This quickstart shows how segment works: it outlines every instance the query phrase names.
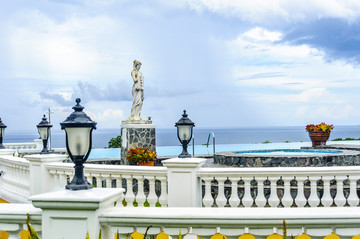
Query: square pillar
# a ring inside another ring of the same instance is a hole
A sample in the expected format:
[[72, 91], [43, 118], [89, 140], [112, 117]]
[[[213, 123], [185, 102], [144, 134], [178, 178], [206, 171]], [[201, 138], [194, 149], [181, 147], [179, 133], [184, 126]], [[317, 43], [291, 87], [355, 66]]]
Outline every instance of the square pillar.
[[200, 166], [205, 163], [206, 159], [200, 158], [172, 158], [174, 159], [163, 160], [162, 162], [164, 166], [168, 168], [168, 207], [201, 207], [202, 204], [201, 199], [201, 192], [202, 194], [201, 185], [201, 179], [197, 176], [197, 172]]
[[152, 124], [152, 121], [138, 120], [139, 121], [133, 120], [135, 121], [123, 121], [121, 127], [121, 134], [122, 138], [121, 147], [121, 164], [129, 164], [125, 157], [128, 151], [132, 147], [141, 147], [143, 146], [149, 148], [153, 151], [156, 151], [156, 143], [155, 124]]
[[106, 188], [95, 188], [88, 190], [83, 190], [75, 191], [65, 190], [37, 195], [30, 197], [30, 200], [35, 207], [42, 209], [42, 238], [49, 238], [60, 239], [64, 238], [69, 239], [77, 239], [86, 238], [87, 231], [89, 234], [89, 239], [97, 239], [101, 227], [99, 221], [99, 216], [103, 210], [110, 207], [114, 207], [114, 203], [120, 201], [123, 197], [124, 189]]
[[27, 155], [23, 157], [30, 162], [30, 195], [34, 195], [48, 192], [56, 190], [59, 190], [59, 188], [55, 188], [56, 183], [56, 179], [45, 167], [46, 163], [57, 162], [62, 162], [66, 159], [67, 155], [57, 154], [36, 154], [32, 155]]

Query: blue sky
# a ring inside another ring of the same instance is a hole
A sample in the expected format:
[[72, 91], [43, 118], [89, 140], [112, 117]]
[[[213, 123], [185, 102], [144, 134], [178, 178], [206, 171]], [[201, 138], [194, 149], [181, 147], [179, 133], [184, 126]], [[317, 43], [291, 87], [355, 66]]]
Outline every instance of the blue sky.
[[0, 96], [2, 121], [12, 129], [33, 129], [50, 106], [53, 112], [52, 119], [55, 129], [72, 112], [71, 108], [75, 103], [75, 98], [80, 97], [86, 112], [97, 122], [99, 128], [119, 128], [122, 121], [129, 117], [132, 101], [131, 91], [132, 81], [130, 74], [134, 58], [142, 62], [141, 70], [145, 78], [145, 98], [142, 117], [152, 116], [154, 123], [160, 128], [170, 128], [181, 116], [182, 110], [186, 109], [197, 127], [233, 127], [295, 125], [324, 122], [342, 125], [354, 125], [360, 122], [359, 97], [360, 83], [360, 1], [318, 0], [305, 1], [257, 0], [174, 0], [170, 1], [160, 0], [147, 1], [133, 0], [94, 0], [84, 1], [42, 0], [36, 1], [4, 0], [0, 9], [0, 77], [2, 88]]

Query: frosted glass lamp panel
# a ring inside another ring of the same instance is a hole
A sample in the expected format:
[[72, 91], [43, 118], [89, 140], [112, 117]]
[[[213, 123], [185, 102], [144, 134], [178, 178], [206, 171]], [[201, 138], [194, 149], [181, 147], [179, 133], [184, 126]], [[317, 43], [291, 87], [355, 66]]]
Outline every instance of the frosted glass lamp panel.
[[48, 137], [48, 128], [46, 127], [38, 127], [38, 131], [40, 135], [41, 139], [46, 140]]
[[89, 148], [90, 142], [90, 135], [91, 127], [72, 127], [70, 128], [66, 128], [67, 137], [68, 141], [68, 145], [70, 152], [73, 156], [84, 156], [87, 152]]
[[191, 130], [192, 126], [184, 125], [180, 125], [182, 126], [178, 126], [179, 130], [179, 136], [182, 141], [186, 141], [190, 139], [191, 135]]
[[5, 128], [0, 128], [0, 137], [3, 137], [4, 135]]

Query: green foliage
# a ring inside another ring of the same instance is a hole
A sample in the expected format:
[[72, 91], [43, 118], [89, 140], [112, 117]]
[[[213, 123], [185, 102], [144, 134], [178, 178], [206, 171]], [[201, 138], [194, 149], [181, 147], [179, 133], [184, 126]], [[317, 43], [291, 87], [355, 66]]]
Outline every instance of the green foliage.
[[148, 226], [146, 230], [144, 235], [144, 239], [147, 239], [148, 230], [153, 226], [151, 225], [149, 226]]
[[360, 138], [356, 139], [357, 138], [346, 138], [344, 139], [340, 138], [336, 138], [331, 141], [349, 141], [360, 140]]
[[263, 142], [264, 144], [268, 143], [272, 143], [268, 140], [267, 140]]
[[343, 141], [343, 139], [341, 138], [336, 138], [331, 141]]
[[29, 233], [29, 239], [39, 239], [37, 232], [34, 230], [30, 223], [30, 216], [31, 215], [27, 214], [27, 218], [26, 222]]
[[131, 147], [126, 155], [126, 159], [128, 159], [130, 163], [136, 164], [143, 163], [147, 163], [155, 160], [157, 156], [156, 152], [146, 147]]
[[111, 138], [109, 142], [108, 143], [108, 148], [121, 148], [121, 135], [120, 135], [115, 138]]

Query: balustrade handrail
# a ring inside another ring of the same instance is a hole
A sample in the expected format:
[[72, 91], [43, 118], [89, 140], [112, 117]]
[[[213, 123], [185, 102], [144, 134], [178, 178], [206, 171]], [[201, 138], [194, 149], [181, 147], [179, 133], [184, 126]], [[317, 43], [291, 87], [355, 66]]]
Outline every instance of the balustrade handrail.
[[2, 224], [1, 223], [5, 223], [9, 224], [11, 223], [26, 224], [27, 214], [29, 214], [31, 219], [31, 223], [34, 224], [41, 224], [42, 213], [42, 209], [36, 208], [31, 204], [26, 204], [4, 203], [0, 203], [0, 226]]
[[357, 225], [360, 223], [360, 208], [331, 208], [287, 208], [180, 208], [147, 208], [147, 210], [136, 208], [111, 208], [103, 211], [99, 218], [100, 224], [105, 227], [111, 227], [113, 232], [119, 231], [123, 237], [136, 231], [143, 233], [148, 226], [152, 225], [147, 235], [155, 235], [163, 231], [168, 234], [176, 237], [181, 229], [182, 236], [190, 230], [196, 235], [208, 238], [218, 232], [226, 236], [236, 236], [236, 238], [244, 233], [250, 233], [261, 238], [274, 232], [274, 228], [281, 229], [284, 218], [286, 221], [288, 235], [299, 235], [309, 227], [309, 235], [314, 236], [324, 236], [328, 235], [333, 231], [337, 232], [340, 236], [347, 235], [355, 236], [359, 233]]
[[12, 166], [18, 166], [29, 167], [30, 163], [26, 159], [17, 157], [10, 155], [1, 155], [0, 165], [3, 164], [5, 164], [11, 167]]
[[18, 146], [34, 146], [35, 148], [36, 144], [35, 142], [28, 142], [26, 143], [3, 143], [4, 147], [9, 148], [7, 147]]
[[[108, 165], [88, 164], [84, 164], [84, 172], [87, 173], [104, 174], [108, 175], [108, 174], [112, 175], [125, 174], [139, 175], [156, 176], [167, 176], [167, 171], [166, 167], [155, 167], [141, 166], [119, 165]], [[73, 171], [74, 165], [73, 163], [49, 163], [45, 165], [47, 170], [52, 171], [50, 170], [67, 171]]]
[[329, 175], [333, 176], [340, 175], [346, 175], [359, 174], [360, 170], [360, 166], [334, 166], [332, 167], [275, 167], [263, 168], [265, 167], [257, 168], [200, 168], [198, 171], [198, 176], [202, 177], [215, 176], [226, 176], [226, 177], [243, 175], [244, 176], [264, 176], [268, 177], [273, 176], [305, 176], [318, 175], [325, 176]]

